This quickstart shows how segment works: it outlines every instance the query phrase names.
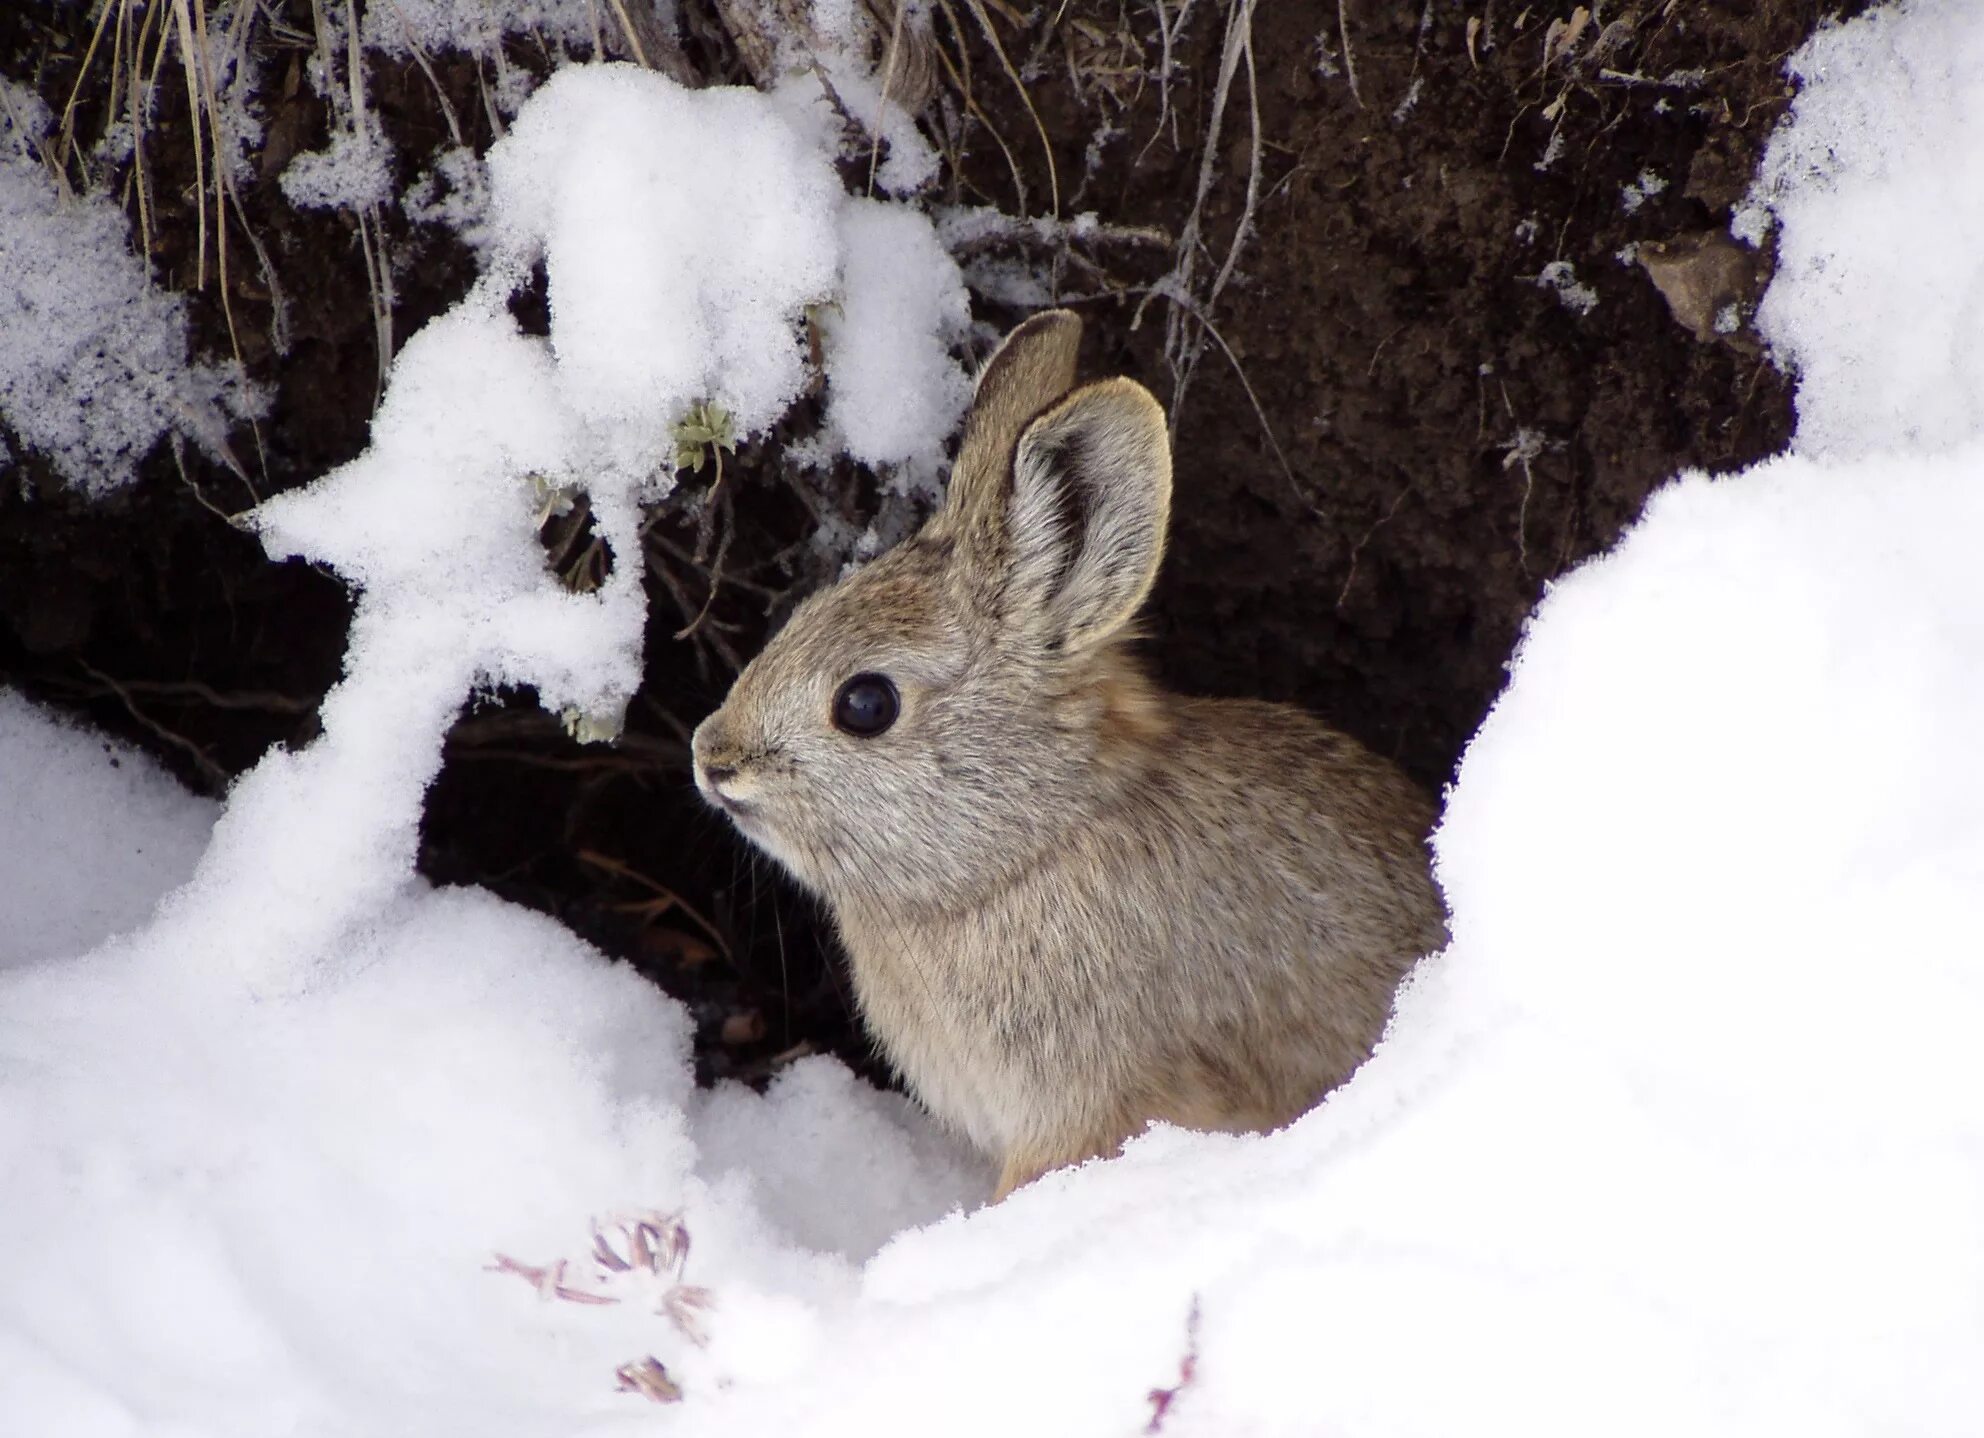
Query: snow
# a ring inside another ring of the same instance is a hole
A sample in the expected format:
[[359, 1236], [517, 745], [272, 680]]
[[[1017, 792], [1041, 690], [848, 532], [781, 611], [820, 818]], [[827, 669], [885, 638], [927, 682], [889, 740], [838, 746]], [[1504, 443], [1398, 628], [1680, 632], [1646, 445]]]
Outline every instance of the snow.
[[1668, 187], [1667, 180], [1651, 169], [1644, 169], [1634, 181], [1622, 187], [1620, 197], [1622, 209], [1628, 214], [1636, 213], [1645, 202], [1665, 192]]
[[[1942, 449], [1976, 433], [1984, 402], [1984, 274], [1966, 260], [1984, 223], [1984, 88], [1950, 81], [1984, 68], [1984, 34], [1964, 4], [1905, 3], [1878, 10], [1853, 26], [1822, 30], [1790, 63], [1807, 86], [1793, 103], [1795, 122], [1777, 135], [1767, 151], [1755, 197], [1778, 221], [1780, 283], [1758, 311], [1759, 332], [1799, 371], [1799, 447], [1865, 455], [1908, 445]], [[1847, 331], [1879, 318], [1871, 333]], [[1941, 162], [1924, 162], [1931, 148]]]
[[484, 160], [467, 147], [450, 147], [437, 154], [432, 165], [411, 183], [399, 199], [402, 212], [410, 222], [444, 225], [453, 230], [475, 254], [479, 262], [487, 266], [495, 243], [489, 229], [487, 170]]
[[1566, 261], [1554, 261], [1544, 265], [1532, 282], [1538, 287], [1554, 294], [1559, 303], [1579, 316], [1587, 315], [1598, 305], [1598, 295], [1592, 287], [1580, 282], [1571, 263]]
[[280, 174], [280, 187], [291, 204], [300, 208], [362, 209], [384, 203], [392, 196], [394, 180], [393, 156], [390, 145], [375, 128], [347, 128], [336, 131], [325, 150], [298, 153]]
[[0, 969], [86, 951], [146, 920], [159, 899], [187, 879], [206, 844], [218, 806], [189, 794], [145, 755], [123, 744], [100, 739], [47, 713], [10, 691], [0, 690], [0, 794], [0, 854], [8, 881], [0, 886]]
[[178, 296], [153, 288], [144, 263], [132, 254], [128, 222], [115, 200], [104, 194], [64, 195], [42, 162], [38, 147], [50, 124], [47, 109], [31, 92], [0, 79], [0, 272], [6, 279], [0, 302], [0, 419], [25, 446], [46, 456], [64, 481], [90, 495], [101, 495], [132, 481], [139, 461], [168, 433], [189, 437], [213, 451], [222, 447], [230, 416], [247, 414], [257, 403], [226, 367], [188, 363], [185, 304]]
[[[1414, 974], [1378, 1055], [1319, 1110], [1270, 1138], [1150, 1132], [1118, 1159], [1056, 1174], [990, 1208], [988, 1172], [909, 1107], [820, 1058], [790, 1068], [767, 1092], [693, 1090], [681, 1008], [541, 916], [412, 875], [420, 800], [461, 697], [489, 684], [536, 684], [548, 704], [608, 723], [639, 673], [635, 592], [566, 595], [542, 572], [530, 482], [584, 483], [619, 554], [665, 425], [688, 403], [718, 397], [756, 428], [792, 396], [799, 326], [842, 288], [825, 367], [840, 434], [918, 437], [867, 409], [958, 317], [930, 265], [899, 295], [861, 271], [865, 254], [930, 254], [907, 211], [871, 212], [822, 179], [831, 127], [807, 131], [804, 108], [608, 70], [561, 72], [491, 160], [495, 249], [477, 294], [407, 344], [364, 457], [259, 513], [270, 547], [328, 562], [360, 589], [346, 674], [309, 749], [273, 754], [235, 786], [192, 875], [149, 925], [116, 938], [191, 861], [209, 814], [19, 701], [0, 701], [0, 771], [13, 784], [7, 884], [44, 924], [0, 989], [0, 1434], [1132, 1433], [1201, 1434], [1965, 1434], [1984, 1410], [1984, 962], [1984, 570], [1984, 439], [1964, 305], [1984, 267], [1946, 216], [1972, 172], [1984, 13], [1911, 5], [1826, 32], [1795, 60], [1808, 85], [1763, 189], [1791, 257], [1764, 301], [1773, 340], [1801, 365], [1796, 451], [1733, 477], [1680, 476], [1616, 550], [1551, 589], [1459, 774], [1436, 845], [1454, 941]], [[585, 1255], [637, 1215], [692, 1239], [681, 1269], [596, 1274]], [[551, 277], [552, 338], [518, 335], [501, 299], [540, 251]], [[696, 231], [751, 203], [778, 225], [775, 256]], [[666, 1413], [613, 1386], [617, 1367], [652, 1357], [684, 1394]], [[705, 1337], [653, 1309], [679, 1283], [709, 1290]], [[567, 1285], [608, 1305], [537, 1297], [495, 1254]], [[115, 912], [59, 856], [89, 844]], [[1869, 257], [1906, 239], [1914, 275], [1879, 276]], [[940, 424], [955, 381], [940, 374], [919, 412]], [[1900, 364], [1913, 389], [1837, 381]], [[667, 119], [679, 148], [621, 127]], [[682, 205], [685, 172], [723, 203]]]
[[[394, 56], [450, 50], [487, 58], [497, 54], [506, 35], [531, 34], [543, 41], [573, 45], [589, 45], [601, 25], [619, 24], [610, 6], [595, 0], [508, 0], [499, 9], [481, 0], [394, 0], [393, 4], [366, 11], [361, 35], [366, 46]], [[663, 11], [672, 25], [673, 5], [657, 5], [654, 0], [626, 0], [629, 12]]]
[[799, 322], [807, 307], [833, 297], [839, 256], [836, 224], [845, 196], [820, 141], [754, 92], [734, 89], [689, 91], [633, 67], [570, 68], [553, 77], [488, 158], [492, 195], [512, 262], [520, 266], [546, 254], [561, 393], [585, 423], [596, 461], [632, 481], [671, 472], [672, 426], [695, 400], [712, 400], [730, 412], [741, 436], [761, 431], [777, 420], [806, 384], [806, 351]]
[[960, 419], [969, 396], [969, 382], [949, 355], [968, 330], [970, 317], [961, 272], [922, 214], [875, 201], [851, 199], [842, 211], [840, 240], [843, 258], [839, 303], [823, 312], [823, 328], [829, 344], [827, 416], [848, 454], [871, 467], [916, 462], [921, 470], [934, 474], [943, 456], [931, 438], [948, 435]]
[[[898, 88], [902, 82], [885, 73], [890, 44], [888, 10], [880, 9], [861, 15], [860, 7], [845, 0], [816, 0], [811, 9], [809, 34], [784, 36], [778, 63], [789, 77], [780, 87], [811, 95], [823, 84], [846, 113], [871, 139], [854, 153], [871, 164], [874, 186], [890, 196], [905, 196], [922, 190], [936, 181], [941, 159], [919, 129]], [[905, 34], [917, 7], [904, 5]], [[892, 42], [900, 48], [912, 44], [899, 33]], [[864, 54], [872, 37], [878, 54]]]

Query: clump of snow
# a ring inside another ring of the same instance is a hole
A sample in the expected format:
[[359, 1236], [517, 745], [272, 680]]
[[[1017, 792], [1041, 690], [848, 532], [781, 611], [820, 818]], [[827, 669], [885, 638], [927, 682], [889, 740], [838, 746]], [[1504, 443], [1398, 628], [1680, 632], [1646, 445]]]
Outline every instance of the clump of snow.
[[399, 199], [401, 211], [411, 223], [443, 225], [454, 231], [486, 267], [492, 257], [495, 239], [490, 231], [487, 168], [482, 158], [465, 146], [448, 147], [408, 186]]
[[[872, 12], [846, 0], [817, 0], [812, 8], [810, 34], [783, 36], [782, 64], [794, 77], [786, 83], [805, 90], [823, 80], [839, 107], [885, 152], [874, 158], [874, 183], [884, 194], [902, 196], [920, 192], [936, 179], [942, 162], [919, 129], [899, 89], [898, 72], [890, 72], [888, 25], [876, 17], [887, 9]], [[901, 24], [916, 25], [918, 7], [905, 3]], [[905, 43], [899, 34], [893, 39], [898, 49]]]
[[1533, 281], [1535, 285], [1552, 293], [1563, 306], [1581, 316], [1589, 314], [1598, 305], [1598, 297], [1594, 288], [1580, 282], [1571, 263], [1559, 260], [1544, 265]]
[[1729, 230], [1732, 237], [1753, 249], [1760, 248], [1769, 235], [1773, 217], [1768, 207], [1749, 198], [1736, 206], [1732, 214]]
[[1040, 266], [1022, 260], [992, 255], [980, 255], [968, 259], [961, 268], [970, 291], [992, 303], [1023, 310], [1050, 307], [1055, 303], [1056, 296]]
[[160, 898], [186, 880], [204, 849], [219, 806], [188, 794], [149, 757], [129, 746], [92, 735], [42, 710], [17, 694], [0, 688], [0, 870], [0, 969], [39, 960], [78, 955], [147, 919]]
[[843, 259], [839, 303], [822, 312], [822, 325], [829, 344], [827, 416], [851, 456], [869, 465], [893, 465], [915, 460], [933, 474], [942, 454], [929, 440], [952, 432], [969, 397], [969, 383], [950, 353], [963, 339], [970, 318], [960, 271], [924, 217], [903, 207], [851, 198], [840, 215], [840, 240]]
[[188, 363], [185, 304], [178, 296], [153, 288], [144, 262], [132, 254], [127, 219], [113, 199], [103, 194], [65, 195], [43, 165], [38, 147], [50, 118], [33, 93], [0, 79], [0, 334], [0, 417], [24, 445], [47, 456], [64, 480], [87, 494], [101, 495], [133, 480], [139, 462], [168, 433], [181, 434], [217, 452], [233, 419], [254, 411], [258, 398], [238, 381], [233, 367]]
[[391, 198], [394, 184], [394, 158], [391, 146], [374, 126], [337, 128], [325, 150], [298, 153], [284, 169], [279, 179], [285, 197], [298, 208], [327, 208], [357, 210], [385, 203]]
[[764, 430], [777, 420], [807, 383], [804, 310], [833, 298], [839, 266], [838, 217], [845, 195], [818, 140], [755, 92], [735, 89], [689, 91], [634, 67], [568, 68], [553, 77], [489, 157], [491, 192], [503, 254], [517, 268], [546, 257], [559, 392], [586, 428], [587, 458], [626, 483], [672, 474], [672, 427], [694, 401], [713, 401], [730, 412], [741, 436]]
[[1768, 146], [1752, 199], [1769, 208], [1777, 223], [1778, 283], [1758, 309], [1757, 328], [1797, 373], [1798, 448], [1809, 453], [1866, 454], [1906, 444], [1945, 448], [1977, 433], [1984, 406], [1984, 276], [1965, 262], [1984, 231], [1984, 89], [1968, 81], [1984, 71], [1984, 36], [1968, 6], [1951, 3], [1906, 3], [1880, 8], [1852, 26], [1823, 29], [1788, 65], [1803, 84], [1787, 123]]
[[[608, 350], [644, 339], [604, 322], [585, 274], [562, 311], [557, 290], [576, 262], [667, 264], [676, 232], [599, 233], [648, 208], [596, 209], [566, 195], [509, 233], [542, 237], [553, 280], [552, 341], [521, 337], [502, 311], [503, 273], [403, 352], [368, 455], [264, 516], [273, 542], [324, 558], [362, 585], [347, 674], [310, 749], [271, 756], [236, 788], [197, 875], [149, 929], [78, 958], [0, 973], [0, 1392], [23, 1433], [606, 1434], [653, 1426], [642, 1395], [613, 1391], [616, 1370], [641, 1376], [679, 1434], [1095, 1432], [1485, 1434], [1964, 1433], [1983, 1409], [1984, 1025], [1984, 583], [1972, 552], [1984, 522], [1984, 439], [1893, 425], [1857, 456], [1794, 454], [1733, 478], [1683, 477], [1615, 551], [1555, 586], [1528, 629], [1507, 690], [1468, 752], [1436, 843], [1454, 943], [1419, 967], [1372, 1062], [1316, 1112], [1273, 1137], [1150, 1132], [1120, 1158], [1050, 1175], [997, 1208], [966, 1211], [990, 1178], [909, 1108], [821, 1060], [790, 1069], [766, 1095], [692, 1092], [682, 1010], [545, 919], [472, 891], [432, 891], [411, 875], [412, 833], [445, 724], [469, 683], [538, 683], [551, 703], [612, 706], [632, 673], [621, 597], [564, 595], [543, 576], [530, 525], [530, 479], [587, 482], [627, 513], [632, 482], [596, 429], [666, 385], [729, 378], [661, 363], [645, 388], [612, 389]], [[1769, 295], [1822, 370], [1835, 345], [1907, 348], [1927, 406], [1961, 401], [1968, 354], [1878, 286], [1835, 293], [1820, 275], [1780, 272]], [[561, 1300], [555, 1260], [584, 1264], [591, 1219], [666, 1214], [692, 1241], [656, 1274], [709, 1292], [695, 1332], [651, 1305]], [[1849, 156], [1799, 222], [1860, 233], [1866, 206], [1931, 200], [1958, 94], [1984, 82], [1942, 63], [1912, 67], [1924, 138], [1880, 149], [1886, 193], [1860, 188]], [[621, 105], [680, 111], [720, 168], [729, 126], [760, 146], [769, 109], [639, 98], [603, 75], [548, 86], [518, 152], [543, 154]], [[1984, 45], [1984, 13], [1919, 6], [1831, 31], [1826, 85], [1889, 90], [1881, 56]], [[1806, 384], [1799, 419], [1813, 447], [1864, 413], [1860, 396]], [[1924, 254], [1941, 293], [1974, 293], [1984, 260], [1954, 246]], [[821, 190], [819, 272], [842, 275], [840, 196]], [[678, 270], [704, 323], [725, 268], [706, 256]], [[581, 412], [563, 371], [607, 379]], [[668, 310], [634, 279], [638, 313]]]
[[[727, 1084], [700, 1095], [690, 1111], [702, 1175], [725, 1201], [747, 1200], [792, 1241], [812, 1250], [865, 1262], [904, 1229], [980, 1197], [990, 1176], [983, 1164], [935, 1129], [907, 1097], [874, 1089], [836, 1060], [816, 1056], [800, 1060], [778, 1075], [762, 1098], [740, 1085]], [[867, 1172], [855, 1181], [848, 1171], [848, 1154], [856, 1153]], [[824, 1195], [842, 1192], [841, 1202], [822, 1202]]]
[[1635, 180], [1621, 188], [1621, 206], [1627, 214], [1636, 213], [1646, 201], [1664, 192], [1669, 187], [1666, 179], [1650, 169], [1642, 171]]
[[[499, 7], [484, 0], [393, 0], [392, 4], [367, 9], [361, 34], [365, 46], [396, 57], [451, 49], [479, 57], [494, 57], [507, 36], [529, 34], [548, 44], [589, 45], [598, 34], [600, 25], [618, 25], [611, 5], [595, 0], [507, 0]], [[672, 19], [673, 5], [652, 0], [624, 0], [631, 15], [645, 9]]]

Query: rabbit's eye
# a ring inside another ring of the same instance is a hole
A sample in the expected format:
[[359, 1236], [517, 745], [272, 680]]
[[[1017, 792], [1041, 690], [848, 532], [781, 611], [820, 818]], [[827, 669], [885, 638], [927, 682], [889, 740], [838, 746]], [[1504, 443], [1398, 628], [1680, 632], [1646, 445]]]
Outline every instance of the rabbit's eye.
[[898, 717], [900, 706], [898, 691], [886, 676], [874, 673], [861, 673], [848, 680], [840, 689], [834, 702], [833, 719], [837, 727], [851, 735], [864, 738], [877, 736], [889, 728]]

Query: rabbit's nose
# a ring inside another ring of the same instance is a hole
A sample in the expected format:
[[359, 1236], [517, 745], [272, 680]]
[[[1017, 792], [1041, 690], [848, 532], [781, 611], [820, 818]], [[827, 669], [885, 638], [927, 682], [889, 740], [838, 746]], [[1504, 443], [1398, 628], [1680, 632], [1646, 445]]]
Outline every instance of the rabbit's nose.
[[733, 755], [717, 729], [716, 720], [712, 718], [699, 725], [691, 740], [692, 771], [698, 787], [712, 797], [718, 797], [719, 786], [737, 777], [738, 767], [732, 760]]

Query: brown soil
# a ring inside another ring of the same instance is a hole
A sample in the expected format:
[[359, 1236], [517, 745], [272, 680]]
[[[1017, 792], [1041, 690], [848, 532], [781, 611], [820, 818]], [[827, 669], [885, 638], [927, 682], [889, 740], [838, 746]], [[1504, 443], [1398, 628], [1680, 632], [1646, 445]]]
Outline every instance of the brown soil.
[[[1303, 701], [1439, 786], [1500, 685], [1523, 618], [1550, 579], [1613, 541], [1655, 485], [1681, 468], [1733, 468], [1781, 447], [1790, 429], [1788, 387], [1747, 334], [1684, 326], [1626, 248], [1723, 228], [1789, 95], [1780, 60], [1817, 24], [1860, 8], [1856, 0], [1648, 0], [1589, 23], [1551, 62], [1572, 4], [1333, 2], [1259, 5], [1253, 18], [1260, 152], [1254, 221], [1181, 405], [1175, 543], [1151, 623], [1154, 660], [1178, 687]], [[698, 1017], [704, 1075], [761, 1075], [798, 1044], [864, 1054], [819, 915], [700, 808], [682, 765], [686, 730], [722, 697], [732, 666], [822, 573], [792, 547], [813, 521], [765, 449], [744, 452], [721, 521], [735, 542], [701, 642], [670, 639], [707, 593], [707, 575], [685, 559], [667, 564], [680, 595], [654, 582], [649, 681], [621, 751], [580, 750], [520, 696], [464, 716], [428, 808], [424, 869], [439, 881], [477, 882], [554, 914], [690, 1001]], [[273, 565], [214, 514], [250, 502], [237, 477], [194, 460], [187, 482], [161, 453], [137, 488], [92, 508], [66, 497], [31, 460], [23, 484], [0, 478], [0, 678], [153, 747], [190, 782], [215, 790], [272, 744], [308, 740], [315, 702], [336, 676], [350, 604], [335, 580], [299, 565]], [[1195, 5], [1162, 86], [1155, 8], [1080, 3], [993, 23], [1051, 140], [1066, 210], [1179, 235], [1191, 210], [1228, 9]], [[303, 482], [358, 451], [376, 391], [377, 357], [364, 268], [348, 218], [290, 210], [274, 181], [288, 155], [323, 143], [325, 118], [288, 51], [276, 55], [267, 158], [243, 202], [285, 285], [293, 340], [285, 354], [269, 345], [270, 299], [251, 274], [236, 274], [235, 313], [249, 366], [279, 397], [259, 436], [236, 436], [263, 493]], [[1080, 244], [1058, 256], [1061, 294], [1090, 316], [1090, 365], [1179, 393], [1163, 348], [1169, 301], [1148, 296], [1172, 256], [1150, 247]], [[1244, 64], [1228, 96], [1194, 293], [1201, 301], [1243, 215], [1253, 144]], [[60, 108], [87, 37], [78, 13], [0, 13], [0, 72], [34, 82]], [[1040, 137], [982, 33], [967, 20], [974, 106], [1012, 149], [1036, 213], [1051, 190]], [[471, 265], [448, 235], [405, 231], [393, 331], [400, 340], [461, 293]], [[406, 154], [425, 157], [446, 133], [431, 83], [412, 68], [377, 87], [389, 128]], [[1016, 208], [1011, 167], [983, 124], [963, 122], [965, 159], [951, 198]], [[164, 204], [153, 258], [164, 283], [189, 285], [195, 232], [185, 205]], [[156, 148], [167, 201], [188, 186], [183, 113], [166, 86]], [[708, 75], [742, 74], [713, 12], [690, 4], [689, 60]], [[438, 78], [479, 145], [490, 139], [471, 66], [442, 59]], [[224, 354], [227, 335], [212, 287], [193, 301], [206, 345]], [[863, 520], [875, 487], [849, 471], [829, 498]], [[1546, 283], [1560, 262], [1596, 302], [1582, 314]], [[693, 491], [667, 533], [682, 555], [694, 547]]]

